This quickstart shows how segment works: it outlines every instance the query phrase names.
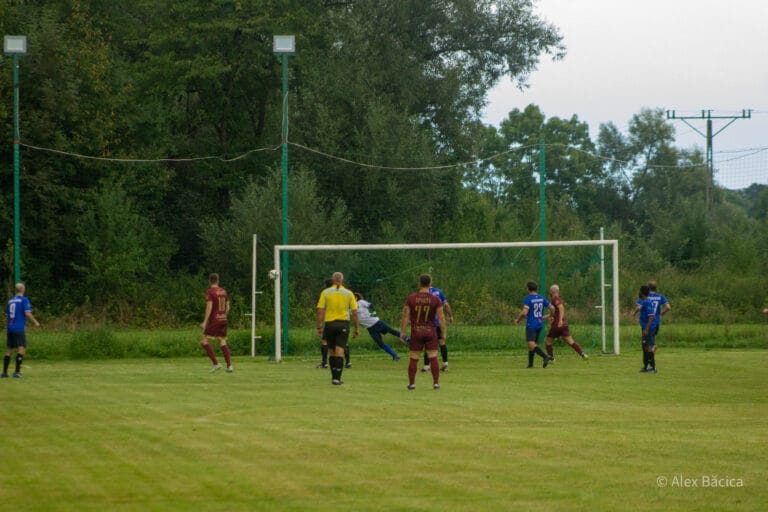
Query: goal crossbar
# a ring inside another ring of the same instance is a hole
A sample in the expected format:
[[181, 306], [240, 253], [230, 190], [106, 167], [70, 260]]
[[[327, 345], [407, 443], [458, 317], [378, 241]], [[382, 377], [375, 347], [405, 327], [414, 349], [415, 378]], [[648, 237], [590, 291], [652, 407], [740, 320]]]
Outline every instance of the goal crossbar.
[[300, 252], [323, 251], [355, 251], [378, 250], [421, 250], [426, 249], [525, 248], [584, 246], [610, 246], [612, 250], [612, 270], [613, 282], [612, 286], [613, 354], [620, 354], [619, 327], [619, 291], [618, 240], [612, 239], [592, 240], [543, 241], [531, 242], [488, 242], [466, 243], [426, 243], [404, 244], [358, 244], [278, 245], [274, 245], [274, 269], [277, 275], [274, 281], [275, 345], [274, 361], [279, 362], [282, 358], [282, 303], [281, 282], [283, 278], [283, 273], [281, 267], [281, 256], [284, 251]]

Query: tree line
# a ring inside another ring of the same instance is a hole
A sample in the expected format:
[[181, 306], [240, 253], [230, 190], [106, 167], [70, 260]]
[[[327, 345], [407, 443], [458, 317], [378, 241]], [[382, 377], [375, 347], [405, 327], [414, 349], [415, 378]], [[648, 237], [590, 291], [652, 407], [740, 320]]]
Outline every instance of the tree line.
[[[242, 310], [249, 306], [251, 234], [259, 233], [259, 261], [271, 262], [271, 247], [281, 242], [281, 138], [282, 108], [280, 62], [272, 53], [272, 34], [296, 34], [297, 50], [289, 63], [290, 243], [393, 243], [534, 240], [538, 237], [538, 142], [545, 141], [547, 239], [596, 238], [600, 227], [621, 243], [623, 292], [629, 302], [635, 284], [654, 276], [685, 317], [722, 321], [746, 318], [765, 302], [768, 198], [764, 185], [736, 192], [716, 188], [709, 209], [704, 200], [707, 171], [701, 150], [676, 148], [673, 129], [660, 110], [646, 109], [634, 115], [625, 134], [609, 123], [600, 126], [594, 139], [575, 113], [570, 119], [547, 118], [536, 104], [514, 109], [498, 127], [484, 124], [480, 117], [489, 89], [506, 75], [523, 86], [542, 58], [562, 59], [566, 51], [559, 29], [535, 15], [531, 0], [403, 2], [363, 0], [271, 2], [256, 0], [102, 2], [98, 0], [5, 1], [0, 26], [5, 34], [26, 34], [30, 53], [21, 58], [21, 171], [22, 275], [37, 306], [50, 315], [78, 323], [107, 321], [133, 325], [176, 325], [198, 320], [205, 274], [219, 272]], [[13, 283], [12, 91], [10, 58], [2, 61], [0, 114], [8, 143], [1, 145], [0, 233], [6, 233], [1, 272], [9, 294]], [[292, 287], [292, 300], [300, 302], [310, 286], [313, 294], [321, 276], [307, 276]]]

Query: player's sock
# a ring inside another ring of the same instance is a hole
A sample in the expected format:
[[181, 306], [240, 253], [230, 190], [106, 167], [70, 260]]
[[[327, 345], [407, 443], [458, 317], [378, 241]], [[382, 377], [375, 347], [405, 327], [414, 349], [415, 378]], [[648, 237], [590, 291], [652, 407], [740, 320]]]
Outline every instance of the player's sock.
[[223, 354], [228, 368], [231, 367], [231, 352], [227, 344], [224, 345], [220, 347]]
[[440, 368], [437, 357], [429, 358], [430, 368], [433, 378], [433, 383], [435, 384], [439, 383]]
[[415, 378], [417, 370], [419, 363], [419, 359], [410, 358], [409, 361], [408, 372], [409, 384], [415, 384]]
[[3, 373], [6, 374], [10, 363], [10, 357], [9, 355], [5, 355], [4, 357], [3, 364]]
[[324, 367], [328, 364], [328, 349], [327, 345], [321, 345], [321, 362]]
[[17, 352], [16, 361], [16, 370], [15, 368], [16, 373], [20, 373], [24, 356], [22, 354], [18, 353]]
[[536, 346], [534, 350], [536, 354], [540, 355], [543, 359], [546, 359], [548, 357], [542, 349], [538, 346]]
[[529, 350], [528, 355], [528, 366], [533, 366], [534, 357], [535, 353], [533, 350]]
[[344, 362], [344, 358], [340, 356], [330, 356], [329, 359], [332, 376], [332, 380], [341, 380], [341, 376], [343, 368]]
[[345, 352], [344, 359], [347, 364], [349, 364], [350, 360], [350, 351], [348, 346], [346, 347], [345, 348]]
[[440, 345], [440, 349], [442, 361], [445, 363], [449, 362], [448, 361], [448, 352], [447, 345]]
[[583, 351], [579, 344], [576, 342], [574, 342], [571, 346], [579, 355], [583, 354]]
[[549, 344], [547, 345], [545, 345], [548, 356], [553, 357], [554, 357], [553, 345]]
[[649, 354], [643, 347], [643, 360], [644, 368], [648, 368], [649, 364]]
[[387, 344], [382, 342], [382, 344], [381, 348], [385, 351], [391, 356], [394, 357], [397, 355], [395, 351]]
[[424, 366], [429, 366], [429, 358], [425, 351], [424, 356]]
[[213, 349], [210, 344], [204, 344], [203, 347], [210, 360], [211, 360], [214, 366], [218, 364], [218, 362], [214, 352]]
[[655, 353], [652, 351], [647, 354], [649, 355], [648, 360], [651, 367], [651, 368], [655, 368], [656, 367], [655, 362]]

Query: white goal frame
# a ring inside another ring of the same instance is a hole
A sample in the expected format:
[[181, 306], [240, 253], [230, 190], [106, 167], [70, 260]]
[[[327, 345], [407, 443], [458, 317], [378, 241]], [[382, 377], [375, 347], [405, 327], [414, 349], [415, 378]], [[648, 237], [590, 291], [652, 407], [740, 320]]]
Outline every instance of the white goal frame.
[[[317, 251], [354, 251], [377, 250], [422, 250], [427, 249], [526, 248], [589, 246], [612, 247], [612, 285], [606, 285], [604, 281], [605, 272], [601, 272], [601, 295], [604, 301], [604, 290], [606, 286], [611, 286], [612, 290], [613, 336], [613, 354], [620, 355], [619, 324], [619, 263], [618, 240], [599, 240], [544, 241], [522, 242], [449, 243], [393, 244], [352, 244], [330, 245], [274, 245], [274, 301], [275, 327], [274, 360], [279, 363], [282, 359], [282, 310], [281, 283], [283, 274], [281, 270], [281, 256], [284, 251], [302, 252]], [[605, 303], [602, 304], [603, 326], [605, 321]], [[605, 338], [603, 329], [603, 351], [605, 351]], [[601, 256], [601, 266], [605, 261]]]

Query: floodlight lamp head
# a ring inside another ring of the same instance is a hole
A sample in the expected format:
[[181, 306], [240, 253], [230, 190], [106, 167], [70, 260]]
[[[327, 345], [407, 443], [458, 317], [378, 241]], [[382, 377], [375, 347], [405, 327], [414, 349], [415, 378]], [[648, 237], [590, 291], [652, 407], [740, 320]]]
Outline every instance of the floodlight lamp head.
[[27, 40], [26, 36], [20, 35], [4, 35], [4, 54], [9, 55], [26, 55], [27, 51]]
[[295, 54], [295, 35], [273, 35], [273, 53], [280, 55], [291, 55]]

